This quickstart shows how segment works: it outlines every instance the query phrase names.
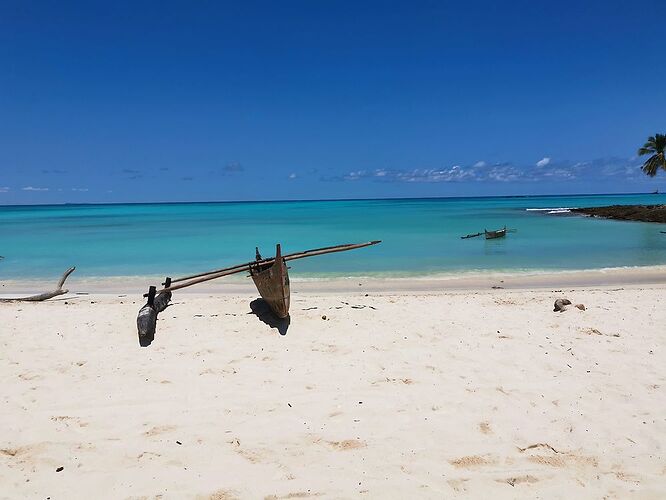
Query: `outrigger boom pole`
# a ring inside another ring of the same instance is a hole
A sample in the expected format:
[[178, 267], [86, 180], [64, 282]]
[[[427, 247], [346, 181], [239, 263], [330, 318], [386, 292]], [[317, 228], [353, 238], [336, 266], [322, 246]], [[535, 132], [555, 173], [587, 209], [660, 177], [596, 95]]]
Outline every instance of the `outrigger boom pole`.
[[[269, 264], [274, 262], [275, 258], [267, 258], [234, 266], [183, 277], [171, 280], [171, 287], [164, 282], [165, 288], [157, 292], [173, 291], [222, 277], [250, 270], [250, 265], [261, 264]], [[289, 254], [282, 257], [285, 261], [295, 260], [313, 256], [321, 255], [361, 248], [381, 243], [380, 239], [364, 243], [339, 245], [315, 249]], [[181, 283], [175, 285], [172, 283]]]

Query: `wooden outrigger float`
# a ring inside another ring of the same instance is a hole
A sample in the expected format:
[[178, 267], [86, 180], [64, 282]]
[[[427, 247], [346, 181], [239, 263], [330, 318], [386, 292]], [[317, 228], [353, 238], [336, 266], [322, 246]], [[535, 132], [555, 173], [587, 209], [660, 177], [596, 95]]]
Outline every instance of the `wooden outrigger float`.
[[459, 237], [462, 239], [467, 239], [474, 238], [480, 236], [485, 233], [479, 232], [477, 233], [468, 234], [464, 236]]
[[153, 287], [143, 296], [148, 298], [147, 303], [141, 308], [137, 321], [138, 332], [141, 337], [150, 337], [154, 335], [157, 318], [157, 314], [165, 309], [172, 296], [172, 292], [187, 287], [226, 276], [247, 271], [252, 278], [259, 293], [277, 317], [283, 319], [289, 315], [290, 297], [290, 289], [288, 273], [286, 262], [303, 258], [357, 249], [378, 244], [380, 239], [364, 243], [338, 245], [289, 254], [282, 256], [280, 243], [276, 248], [276, 256], [272, 258], [262, 258], [257, 248], [255, 261], [179, 278], [167, 278], [163, 284], [164, 288], [158, 291]]

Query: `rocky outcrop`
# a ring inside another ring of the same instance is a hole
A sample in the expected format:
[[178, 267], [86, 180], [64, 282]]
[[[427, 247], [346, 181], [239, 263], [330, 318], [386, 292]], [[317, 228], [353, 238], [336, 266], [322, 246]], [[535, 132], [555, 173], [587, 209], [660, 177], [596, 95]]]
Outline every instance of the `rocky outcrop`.
[[571, 209], [572, 212], [598, 217], [620, 220], [649, 222], [666, 223], [666, 205], [661, 204], [659, 205], [618, 205], [599, 207], [577, 208]]

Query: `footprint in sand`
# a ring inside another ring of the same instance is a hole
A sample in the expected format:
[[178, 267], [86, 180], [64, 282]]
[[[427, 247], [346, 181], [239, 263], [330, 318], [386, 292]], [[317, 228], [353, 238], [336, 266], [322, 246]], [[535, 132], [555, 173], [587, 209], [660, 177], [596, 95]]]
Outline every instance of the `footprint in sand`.
[[466, 492], [465, 482], [466, 482], [470, 479], [464, 478], [460, 478], [458, 479], [454, 479], [446, 481], [449, 485], [455, 492], [459, 493]]
[[69, 427], [71, 422], [81, 427], [87, 427], [89, 423], [82, 421], [79, 417], [61, 416], [52, 416], [51, 419], [53, 422], [64, 423], [66, 427]]
[[368, 445], [363, 441], [359, 440], [348, 439], [350, 440], [338, 441], [327, 441], [328, 444], [335, 449], [343, 451], [348, 450], [363, 448]]
[[640, 478], [635, 475], [627, 473], [623, 471], [612, 471], [606, 474], [612, 474], [618, 479], [625, 482], [630, 482], [635, 484], [638, 485], [640, 484]]
[[236, 449], [235, 451], [241, 456], [250, 462], [254, 464], [261, 462], [265, 457], [261, 452], [252, 450], [242, 449]]
[[147, 459], [150, 460], [161, 457], [161, 454], [152, 452], [151, 452], [146, 451], [141, 453], [137, 456], [137, 460]]
[[456, 468], [472, 468], [480, 466], [488, 465], [492, 465], [497, 463], [496, 459], [492, 457], [486, 456], [472, 455], [474, 456], [466, 456], [455, 459], [448, 462]]
[[48, 445], [48, 443], [38, 443], [35, 444], [17, 447], [0, 449], [0, 456], [6, 456], [11, 458], [10, 463], [7, 465], [11, 468], [19, 464], [23, 465], [28, 464], [34, 464], [38, 455], [46, 450], [45, 449]]
[[491, 434], [493, 433], [489, 423], [485, 421], [480, 423], [479, 424], [479, 430], [484, 434]]
[[595, 328], [579, 328], [579, 332], [589, 335], [609, 336], [612, 337], [620, 337], [620, 333], [607, 334], [609, 333], [603, 333], [597, 329]]
[[197, 495], [196, 500], [236, 500], [239, 498], [233, 491], [221, 489], [209, 495]]
[[149, 430], [142, 433], [146, 436], [154, 436], [158, 435], [175, 430], [178, 427], [174, 426], [168, 425], [165, 425], [161, 426], [154, 426]]
[[502, 483], [506, 483], [513, 487], [519, 484], [528, 483], [535, 483], [539, 481], [539, 479], [533, 476], [529, 475], [522, 475], [524, 476], [512, 477], [504, 479], [496, 479], [496, 481]]
[[546, 449], [551, 453], [547, 455], [537, 454], [528, 456], [528, 460], [537, 464], [560, 468], [569, 466], [584, 467], [598, 467], [598, 459], [593, 456], [580, 455], [570, 452], [566, 452], [557, 450], [548, 443], [538, 443], [522, 448], [518, 448], [519, 452], [523, 453], [534, 450], [541, 449]]
[[318, 493], [304, 492], [292, 492], [282, 496], [272, 495], [265, 496], [263, 500], [278, 500], [283, 499], [304, 498], [308, 498], [312, 497], [321, 496], [323, 493]]

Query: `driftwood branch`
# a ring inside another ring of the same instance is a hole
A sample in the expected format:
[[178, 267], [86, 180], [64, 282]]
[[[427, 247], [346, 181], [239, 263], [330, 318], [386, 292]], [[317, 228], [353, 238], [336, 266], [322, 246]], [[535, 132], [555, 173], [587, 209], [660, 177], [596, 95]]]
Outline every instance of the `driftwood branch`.
[[43, 293], [36, 295], [26, 297], [16, 298], [0, 299], [1, 302], [28, 301], [34, 302], [47, 300], [57, 296], [65, 294], [70, 290], [62, 288], [66, 280], [69, 276], [75, 269], [75, 267], [71, 267], [64, 273], [58, 282], [55, 290], [48, 292]]

